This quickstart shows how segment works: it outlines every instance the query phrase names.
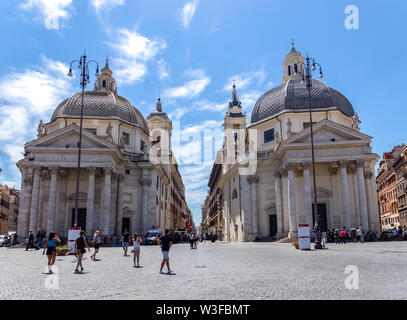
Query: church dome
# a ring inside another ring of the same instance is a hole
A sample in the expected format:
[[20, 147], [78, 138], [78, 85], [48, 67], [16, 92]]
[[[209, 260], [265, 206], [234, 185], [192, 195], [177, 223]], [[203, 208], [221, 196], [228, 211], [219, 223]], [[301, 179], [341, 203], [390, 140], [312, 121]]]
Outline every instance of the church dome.
[[[304, 67], [305, 59], [300, 52], [295, 49], [294, 42], [292, 40], [291, 51], [287, 54], [283, 64], [284, 68], [282, 81], [281, 85], [270, 90], [260, 97], [254, 106], [251, 118], [251, 123], [255, 123], [274, 116], [282, 112], [303, 112], [309, 110], [309, 104], [308, 89], [306, 85], [306, 81], [303, 81], [305, 73]], [[345, 115], [352, 118], [355, 114], [353, 107], [346, 97], [336, 90], [329, 87], [322, 81], [312, 79], [311, 96], [312, 110], [316, 110], [337, 109]]]
[[[125, 121], [141, 128], [148, 134], [149, 130], [143, 115], [126, 99], [117, 94], [117, 89], [115, 80], [112, 76], [113, 72], [110, 70], [108, 60], [106, 60], [106, 64], [97, 78], [94, 90], [84, 92], [83, 113], [84, 118], [116, 119]], [[79, 118], [81, 113], [82, 93], [78, 92], [58, 105], [51, 118], [51, 122], [59, 118]]]
[[[255, 104], [251, 117], [251, 123], [255, 123], [283, 112], [303, 112], [309, 108], [308, 95], [308, 89], [305, 82], [300, 79], [290, 79], [285, 83], [265, 93]], [[353, 107], [346, 97], [336, 90], [329, 87], [321, 81], [312, 79], [311, 95], [312, 103], [312, 110], [332, 108], [336, 108], [347, 116], [352, 117], [355, 113]]]
[[[132, 106], [128, 100], [109, 91], [96, 91], [86, 91], [84, 94], [84, 99], [83, 118], [103, 118], [123, 120], [139, 127], [148, 133], [148, 128], [144, 118], [140, 112], [133, 106]], [[81, 111], [81, 104], [82, 100], [81, 91], [59, 104], [52, 115], [51, 122], [59, 118], [79, 118]]]

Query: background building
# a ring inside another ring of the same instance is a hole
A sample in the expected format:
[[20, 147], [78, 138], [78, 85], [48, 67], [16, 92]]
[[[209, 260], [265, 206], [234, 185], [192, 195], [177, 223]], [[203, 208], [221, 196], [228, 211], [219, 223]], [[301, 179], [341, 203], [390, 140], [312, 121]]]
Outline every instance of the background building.
[[93, 91], [85, 91], [84, 98], [82, 151], [80, 177], [79, 204], [79, 215], [75, 217], [76, 179], [80, 113], [81, 109], [81, 93], [77, 93], [60, 103], [55, 110], [49, 123], [39, 125], [37, 139], [25, 144], [25, 156], [17, 164], [22, 174], [21, 206], [18, 223], [18, 235], [27, 235], [30, 229], [35, 235], [40, 229], [48, 232], [53, 230], [66, 237], [69, 227], [74, 225], [77, 218], [77, 225], [90, 234], [99, 229], [104, 236], [121, 234], [125, 228], [131, 233], [144, 233], [154, 227], [164, 229], [170, 225], [171, 165], [170, 141], [172, 125], [166, 114], [161, 109], [161, 102], [157, 101], [157, 109], [149, 115], [146, 121], [141, 113], [124, 98], [117, 94], [116, 82], [106, 60], [106, 65], [98, 76]]
[[[383, 154], [383, 159], [380, 166], [377, 178], [378, 194], [380, 213], [381, 214], [382, 228], [386, 230], [400, 225], [405, 228], [407, 227], [407, 156], [406, 158], [407, 146], [404, 145], [395, 147], [391, 152]], [[384, 178], [382, 176], [387, 176], [381, 172], [382, 166], [387, 173], [388, 180], [387, 183], [383, 183]], [[396, 204], [394, 204], [394, 195], [396, 195], [397, 200]], [[379, 202], [384, 199], [386, 199], [385, 203]], [[396, 191], [394, 193], [394, 183]], [[391, 209], [386, 211], [385, 209], [389, 208]], [[394, 181], [394, 174], [395, 176], [395, 184]]]
[[0, 234], [7, 234], [7, 232], [16, 232], [19, 210], [19, 205], [20, 191], [14, 188], [10, 187], [6, 185], [0, 185]]
[[[221, 152], [223, 157], [222, 176], [220, 180], [224, 200], [223, 211], [224, 239], [228, 241], [247, 241], [254, 240], [256, 236], [284, 238], [297, 238], [297, 224], [306, 223], [313, 227], [313, 195], [310, 133], [308, 93], [305, 81], [302, 81], [304, 69], [304, 58], [295, 48], [293, 44], [283, 63], [283, 77], [281, 85], [271, 89], [258, 99], [251, 114], [251, 121], [249, 126], [236, 92], [233, 87], [232, 97], [224, 120], [225, 138]], [[319, 221], [322, 231], [329, 229], [362, 225], [363, 229], [379, 231], [380, 225], [373, 168], [380, 157], [372, 152], [371, 143], [372, 137], [362, 133], [359, 128], [360, 121], [351, 104], [342, 94], [318, 80], [312, 80], [311, 98], [312, 102], [314, 143]]]

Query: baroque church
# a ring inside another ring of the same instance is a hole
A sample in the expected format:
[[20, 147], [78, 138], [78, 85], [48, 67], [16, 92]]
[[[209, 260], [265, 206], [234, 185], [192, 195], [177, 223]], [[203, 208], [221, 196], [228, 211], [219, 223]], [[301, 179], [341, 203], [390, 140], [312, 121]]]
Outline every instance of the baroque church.
[[[156, 110], [146, 118], [127, 100], [117, 94], [116, 82], [106, 59], [106, 65], [97, 76], [94, 90], [84, 92], [82, 147], [79, 192], [78, 217], [75, 216], [76, 182], [82, 92], [77, 93], [60, 103], [53, 113], [49, 123], [40, 122], [37, 138], [25, 144], [24, 158], [16, 163], [22, 174], [20, 212], [17, 233], [24, 236], [31, 230], [35, 234], [40, 230], [47, 232], [54, 231], [66, 237], [68, 229], [76, 223], [78, 227], [90, 234], [99, 229], [103, 236], [121, 234], [125, 228], [131, 233], [145, 233], [154, 226], [163, 230], [170, 227], [170, 203], [171, 183], [170, 164], [173, 160], [170, 146], [172, 124], [158, 99]], [[158, 161], [154, 154], [160, 156], [172, 159], [165, 162]]]
[[[308, 92], [303, 76], [305, 60], [292, 44], [291, 51], [287, 54], [283, 63], [284, 71], [281, 84], [267, 92], [259, 98], [253, 108], [249, 126], [234, 86], [232, 98], [224, 119], [225, 137], [223, 147], [218, 153], [217, 158], [222, 160], [222, 171], [219, 183], [222, 193], [219, 199], [222, 203], [222, 236], [224, 240], [240, 242], [254, 240], [256, 236], [283, 238], [288, 237], [293, 239], [298, 236], [298, 224], [314, 225], [311, 151]], [[371, 144], [373, 138], [359, 131], [360, 122], [352, 105], [344, 95], [319, 80], [312, 80], [312, 89], [311, 93], [316, 173], [317, 205], [319, 216], [319, 225], [323, 231], [344, 226], [348, 229], [362, 225], [364, 230], [380, 230], [380, 224], [374, 175], [374, 167], [380, 156], [372, 152]], [[240, 159], [237, 151], [243, 146], [243, 153], [249, 153], [248, 157]]]

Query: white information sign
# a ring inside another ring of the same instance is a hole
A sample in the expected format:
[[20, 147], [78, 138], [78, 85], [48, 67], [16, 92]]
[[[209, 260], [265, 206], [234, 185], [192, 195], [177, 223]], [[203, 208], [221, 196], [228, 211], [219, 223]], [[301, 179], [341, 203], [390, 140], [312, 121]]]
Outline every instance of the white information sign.
[[70, 227], [68, 230], [68, 246], [69, 250], [68, 254], [75, 254], [75, 242], [76, 240], [80, 235], [81, 228], [79, 227]]
[[298, 227], [298, 233], [299, 249], [302, 250], [311, 250], [310, 241], [310, 231], [309, 224], [299, 224]]

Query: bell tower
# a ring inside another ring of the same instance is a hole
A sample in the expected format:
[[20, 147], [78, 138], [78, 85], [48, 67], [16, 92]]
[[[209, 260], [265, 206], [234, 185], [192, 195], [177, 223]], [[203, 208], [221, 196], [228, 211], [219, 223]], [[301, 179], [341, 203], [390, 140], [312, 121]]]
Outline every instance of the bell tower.
[[225, 169], [230, 167], [238, 160], [237, 157], [239, 153], [244, 153], [245, 149], [245, 138], [246, 132], [247, 118], [246, 113], [242, 114], [242, 109], [241, 102], [238, 98], [235, 84], [233, 84], [232, 97], [231, 101], [229, 102], [228, 109], [225, 116], [223, 125], [224, 129], [224, 165]]
[[112, 92], [117, 95], [117, 88], [115, 79], [112, 76], [113, 73], [109, 67], [109, 63], [108, 59], [106, 59], [106, 63], [104, 68], [102, 69], [100, 74], [97, 76], [97, 80], [95, 84], [95, 89], [93, 90], [98, 91], [103, 90]]
[[304, 66], [303, 64], [305, 60], [302, 56], [300, 52], [296, 51], [294, 44], [294, 42], [292, 39], [291, 47], [291, 51], [287, 54], [285, 59], [283, 62], [284, 71], [282, 79], [282, 84], [285, 84], [288, 80], [295, 79], [302, 79], [302, 77], [304, 70]]

